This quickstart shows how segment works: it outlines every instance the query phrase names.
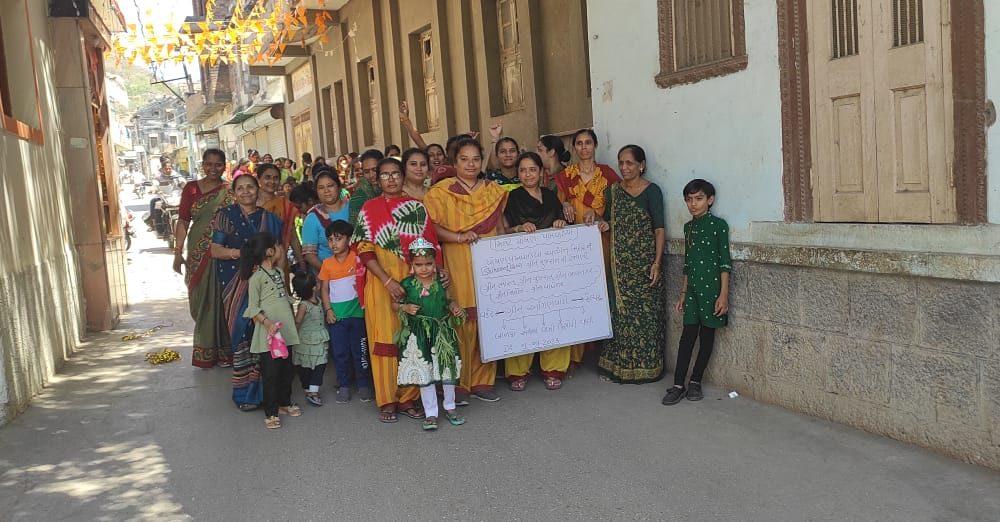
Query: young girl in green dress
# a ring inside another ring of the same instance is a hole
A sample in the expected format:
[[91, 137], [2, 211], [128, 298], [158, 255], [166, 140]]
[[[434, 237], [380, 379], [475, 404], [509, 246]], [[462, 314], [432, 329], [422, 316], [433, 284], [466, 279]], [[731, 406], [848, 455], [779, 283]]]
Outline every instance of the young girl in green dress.
[[250, 352], [259, 355], [263, 388], [263, 404], [265, 415], [265, 426], [269, 429], [281, 428], [281, 424], [278, 415], [283, 414], [295, 417], [302, 415], [301, 409], [291, 401], [291, 384], [293, 373], [292, 360], [288, 357], [274, 358], [269, 350], [270, 337], [280, 332], [289, 347], [300, 343], [293, 314], [291, 299], [285, 291], [284, 273], [277, 266], [285, 251], [272, 233], [262, 232], [251, 237], [243, 246], [240, 253], [240, 277], [248, 282], [248, 302], [244, 317], [252, 320], [255, 326], [250, 345]]
[[444, 395], [443, 405], [446, 419], [453, 425], [457, 426], [465, 423], [465, 419], [456, 412], [455, 387], [459, 380], [462, 366], [455, 327], [464, 319], [464, 310], [448, 298], [447, 291], [440, 282], [435, 262], [436, 250], [433, 244], [422, 238], [418, 238], [409, 246], [412, 274], [400, 283], [405, 292], [403, 299], [393, 304], [393, 308], [399, 312], [401, 326], [395, 340], [399, 349], [398, 386], [419, 386], [425, 411], [425, 418], [422, 426], [424, 430], [437, 430], [438, 406], [435, 384], [441, 382]]
[[307, 401], [312, 405], [317, 407], [323, 404], [319, 389], [322, 384], [327, 362], [327, 352], [329, 337], [324, 318], [324, 308], [317, 295], [318, 279], [310, 272], [299, 272], [293, 277], [292, 286], [300, 301], [295, 313], [295, 321], [299, 335], [300, 343], [292, 347], [292, 361], [296, 368]]

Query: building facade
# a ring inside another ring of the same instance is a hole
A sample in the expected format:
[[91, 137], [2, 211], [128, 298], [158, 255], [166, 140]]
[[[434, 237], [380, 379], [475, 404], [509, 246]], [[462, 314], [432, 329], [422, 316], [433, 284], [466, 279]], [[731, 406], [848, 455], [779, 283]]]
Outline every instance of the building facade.
[[148, 177], [155, 177], [160, 158], [165, 156], [170, 158], [178, 170], [188, 172], [189, 159], [187, 153], [189, 145], [186, 103], [174, 96], [167, 95], [151, 101], [136, 110], [131, 119], [133, 150], [141, 151], [146, 159], [142, 161], [144, 172]]
[[0, 0], [0, 39], [3, 49], [0, 65], [0, 102], [3, 125], [0, 134], [0, 177], [4, 182], [0, 237], [8, 247], [0, 255], [0, 302], [5, 313], [0, 314], [0, 424], [22, 411], [79, 343], [85, 329], [104, 330], [114, 327], [126, 305], [123, 244], [118, 216], [118, 190], [108, 129], [108, 109], [103, 87], [103, 53], [110, 32], [124, 28], [117, 6], [110, 0], [87, 2], [85, 9], [78, 4], [21, 0]]
[[503, 123], [505, 133], [531, 149], [540, 134], [566, 134], [591, 124], [591, 112], [586, 33], [586, 2], [582, 0], [488, 0], [466, 1], [424, 0], [306, 1], [307, 7], [330, 10], [333, 19], [325, 35], [310, 33], [300, 38], [306, 45], [289, 45], [277, 63], [250, 67], [251, 74], [282, 77], [286, 83], [285, 118], [290, 153], [299, 158], [304, 151], [325, 156], [397, 144], [406, 149], [412, 143], [399, 122], [399, 102], [408, 101], [412, 119], [426, 143], [442, 143], [451, 135], [469, 131], [485, 133], [492, 123]]
[[[649, 153], [648, 176], [665, 190], [670, 242], [668, 300], [677, 299], [683, 250], [683, 223], [690, 219], [680, 191], [687, 181], [700, 177], [712, 181], [719, 191], [714, 212], [730, 223], [734, 256], [731, 324], [719, 335], [710, 380], [751, 397], [927, 447], [1000, 469], [1000, 139], [992, 101], [1000, 95], [1000, 7], [994, 2], [870, 0], [715, 0], [630, 0], [588, 3], [594, 120], [603, 160], [614, 165], [619, 146], [638, 143]], [[680, 323], [671, 313], [667, 360], [673, 364]]]

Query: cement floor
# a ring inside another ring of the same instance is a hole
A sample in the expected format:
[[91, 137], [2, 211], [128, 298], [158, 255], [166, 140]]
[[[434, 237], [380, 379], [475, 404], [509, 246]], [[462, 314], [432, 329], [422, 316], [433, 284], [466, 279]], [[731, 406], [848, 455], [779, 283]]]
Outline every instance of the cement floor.
[[[241, 413], [231, 405], [227, 370], [198, 370], [189, 365], [190, 322], [181, 278], [170, 273], [171, 256], [164, 244], [145, 234], [134, 244], [128, 271], [133, 308], [118, 331], [93, 336], [25, 413], [0, 430], [0, 520], [244, 519], [283, 520], [591, 520], [1000, 520], [1000, 474], [905, 444], [741, 398], [729, 399], [723, 389], [708, 388], [706, 401], [667, 408], [658, 404], [665, 385], [624, 386], [601, 383], [592, 370], [585, 370], [558, 392], [548, 392], [534, 379], [523, 394], [500, 390], [504, 400], [492, 405], [476, 401], [463, 411], [470, 421], [463, 427], [442, 426], [438, 433], [422, 434], [418, 422], [403, 418], [395, 425], [378, 424], [373, 405], [356, 402], [312, 408], [277, 431], [265, 431], [262, 412]], [[165, 347], [179, 348], [185, 359], [158, 367], [144, 363], [144, 353]], [[165, 322], [174, 324], [140, 342], [122, 342], [120, 336]]]

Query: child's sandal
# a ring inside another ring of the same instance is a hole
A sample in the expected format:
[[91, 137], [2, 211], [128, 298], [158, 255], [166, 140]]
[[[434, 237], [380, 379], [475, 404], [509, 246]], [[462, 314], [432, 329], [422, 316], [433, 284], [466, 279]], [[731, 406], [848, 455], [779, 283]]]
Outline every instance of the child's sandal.
[[457, 413], [457, 411], [453, 410], [450, 411], [446, 410], [445, 415], [451, 425], [455, 426], [459, 426], [465, 424], [466, 420], [463, 416]]
[[438, 429], [437, 418], [435, 417], [428, 417], [423, 420], [422, 426], [423, 431], [432, 431]]
[[265, 427], [268, 429], [277, 429], [281, 428], [281, 422], [279, 416], [269, 416], [265, 418]]
[[279, 407], [278, 412], [279, 414], [288, 415], [291, 417], [297, 417], [302, 415], [302, 411], [300, 407], [294, 403], [290, 405], [283, 407]]
[[319, 393], [307, 392], [305, 394], [305, 399], [313, 406], [319, 407], [323, 405], [322, 399]]

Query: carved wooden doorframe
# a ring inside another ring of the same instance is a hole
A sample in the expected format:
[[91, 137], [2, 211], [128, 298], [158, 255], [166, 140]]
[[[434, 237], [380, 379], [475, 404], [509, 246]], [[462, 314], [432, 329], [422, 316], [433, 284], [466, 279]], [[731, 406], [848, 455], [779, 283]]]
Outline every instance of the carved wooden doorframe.
[[[967, 2], [951, 2], [951, 30], [954, 120], [954, 172], [958, 222], [965, 224], [986, 223], [986, 147], [985, 14], [982, 0]], [[786, 221], [801, 222], [813, 221], [813, 194], [810, 179], [812, 161], [809, 69], [806, 0], [777, 0], [783, 162], [783, 186]]]

